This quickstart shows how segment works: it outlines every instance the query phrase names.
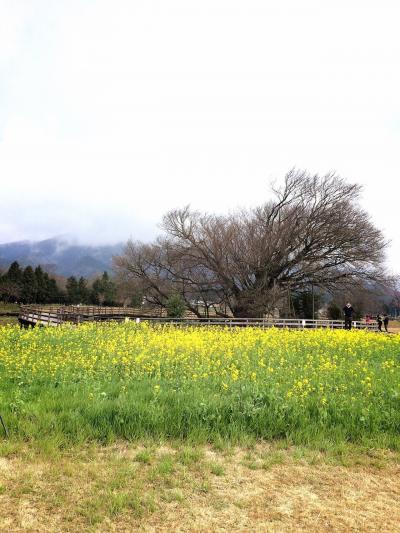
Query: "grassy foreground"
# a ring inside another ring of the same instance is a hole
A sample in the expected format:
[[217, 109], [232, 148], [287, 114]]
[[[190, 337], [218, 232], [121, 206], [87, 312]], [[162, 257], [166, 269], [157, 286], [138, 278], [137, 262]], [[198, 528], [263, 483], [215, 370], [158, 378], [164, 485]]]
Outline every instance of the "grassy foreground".
[[398, 454], [374, 450], [361, 454], [358, 448], [347, 444], [339, 450], [324, 452], [289, 446], [283, 441], [250, 444], [246, 447], [195, 445], [179, 442], [157, 443], [153, 441], [138, 443], [117, 442], [108, 446], [90, 445], [44, 454], [23, 443], [0, 443], [0, 531], [18, 533], [67, 533], [84, 532], [97, 533], [145, 531], [232, 532], [257, 531], [312, 533], [332, 532], [345, 533], [352, 531], [397, 533], [400, 520], [400, 498]]
[[12, 304], [8, 303], [0, 302], [0, 326], [11, 325], [18, 325], [18, 318], [19, 306], [16, 304]]
[[125, 324], [96, 324], [68, 327], [21, 330], [17, 327], [0, 327], [0, 411], [9, 430], [11, 442], [29, 442], [61, 449], [91, 441], [111, 443], [118, 439], [131, 440], [148, 439], [178, 439], [194, 443], [217, 443], [223, 441], [245, 443], [255, 439], [284, 439], [288, 442], [318, 446], [323, 443], [337, 445], [347, 441], [374, 448], [400, 449], [400, 336], [362, 332], [326, 331], [295, 331], [247, 329], [153, 327], [129, 323]]

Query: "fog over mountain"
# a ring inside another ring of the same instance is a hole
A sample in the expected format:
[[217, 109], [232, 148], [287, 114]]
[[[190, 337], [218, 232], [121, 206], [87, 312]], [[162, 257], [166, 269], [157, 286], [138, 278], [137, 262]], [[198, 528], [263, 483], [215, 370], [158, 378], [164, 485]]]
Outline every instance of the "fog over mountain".
[[13, 261], [17, 261], [23, 266], [30, 265], [35, 266], [39, 264], [47, 270], [65, 276], [72, 276], [70, 275], [89, 277], [96, 274], [101, 273], [106, 270], [111, 272], [112, 266], [112, 256], [121, 252], [123, 244], [119, 243], [112, 245], [101, 245], [97, 246], [89, 245], [85, 245], [69, 242], [63, 238], [57, 237], [39, 241], [19, 241], [0, 244], [0, 266], [4, 269], [8, 267]]

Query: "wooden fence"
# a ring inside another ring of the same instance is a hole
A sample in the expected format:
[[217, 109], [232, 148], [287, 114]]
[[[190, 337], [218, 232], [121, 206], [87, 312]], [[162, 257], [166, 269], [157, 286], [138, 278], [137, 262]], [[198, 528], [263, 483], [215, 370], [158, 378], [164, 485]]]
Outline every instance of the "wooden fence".
[[166, 314], [156, 310], [120, 307], [82, 306], [77, 305], [59, 306], [50, 306], [24, 305], [20, 307], [19, 320], [21, 324], [34, 325], [59, 325], [63, 323], [72, 323], [76, 324], [91, 321], [120, 320], [139, 317], [160, 318]]
[[[224, 318], [220, 317], [204, 318], [197, 318], [190, 314], [180, 319], [161, 316], [161, 312], [153, 309], [145, 309], [121, 307], [79, 306], [37, 306], [29, 305], [20, 307], [19, 322], [25, 326], [57, 326], [64, 323], [76, 324], [95, 321], [127, 321], [131, 320], [165, 324], [171, 323], [179, 325], [204, 326], [249, 327], [247, 326], [266, 328], [274, 327], [281, 328], [300, 329], [319, 328], [344, 329], [344, 321], [336, 320], [328, 320], [257, 318]], [[352, 326], [356, 329], [365, 329], [377, 331], [377, 323], [373, 321], [369, 322], [363, 321], [353, 321]]]

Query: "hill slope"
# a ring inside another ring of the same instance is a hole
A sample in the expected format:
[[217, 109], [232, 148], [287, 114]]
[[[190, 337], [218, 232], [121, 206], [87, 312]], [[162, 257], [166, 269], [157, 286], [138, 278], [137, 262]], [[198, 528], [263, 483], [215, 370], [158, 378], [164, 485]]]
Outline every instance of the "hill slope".
[[124, 244], [95, 246], [71, 244], [66, 241], [59, 238], [54, 238], [36, 242], [28, 241], [22, 241], [0, 244], [0, 267], [7, 268], [11, 262], [17, 261], [23, 266], [30, 265], [35, 266], [39, 264], [55, 273], [66, 276], [71, 276], [71, 275], [88, 277], [104, 271], [110, 271], [112, 266], [112, 256], [120, 253]]

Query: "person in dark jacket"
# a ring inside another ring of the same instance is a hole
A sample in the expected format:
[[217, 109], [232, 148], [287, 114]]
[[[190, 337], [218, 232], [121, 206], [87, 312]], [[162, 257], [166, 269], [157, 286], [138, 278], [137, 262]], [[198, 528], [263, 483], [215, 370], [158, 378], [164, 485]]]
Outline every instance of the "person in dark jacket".
[[383, 322], [385, 329], [386, 332], [388, 332], [388, 330], [389, 318], [387, 314], [385, 314], [383, 318]]
[[381, 331], [382, 331], [382, 326], [383, 322], [382, 317], [380, 314], [378, 314], [376, 319], [378, 324], [378, 330]]
[[352, 319], [354, 310], [351, 304], [352, 303], [347, 303], [343, 309], [345, 321], [344, 328], [345, 326], [345, 329], [351, 330], [352, 323]]

